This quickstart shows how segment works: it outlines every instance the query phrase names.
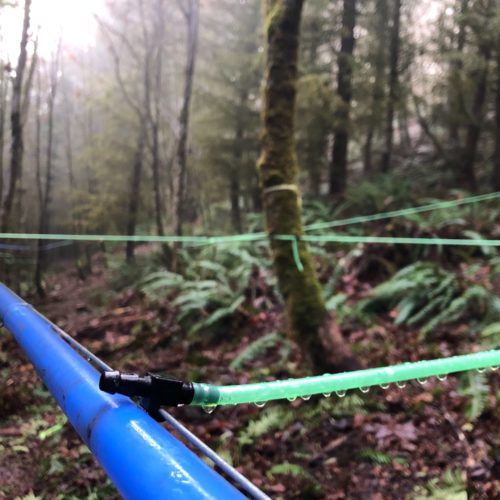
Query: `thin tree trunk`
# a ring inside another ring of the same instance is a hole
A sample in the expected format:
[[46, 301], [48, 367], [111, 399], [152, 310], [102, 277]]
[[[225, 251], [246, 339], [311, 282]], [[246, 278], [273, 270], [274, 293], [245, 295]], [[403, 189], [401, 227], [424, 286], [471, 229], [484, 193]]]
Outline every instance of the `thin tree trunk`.
[[242, 226], [240, 204], [240, 184], [238, 168], [237, 166], [232, 166], [230, 173], [230, 193], [231, 215], [231, 221], [233, 229], [236, 233], [242, 233]]
[[159, 127], [156, 122], [152, 128], [152, 161], [153, 183], [155, 207], [155, 218], [157, 235], [162, 236], [164, 235], [163, 213], [163, 206], [161, 192], [160, 167], [159, 144]]
[[459, 130], [463, 120], [462, 118], [464, 111], [462, 106], [463, 102], [462, 94], [463, 62], [461, 58], [465, 47], [467, 31], [466, 17], [469, 6], [469, 0], [460, 0], [460, 7], [458, 25], [459, 30], [457, 37], [456, 55], [451, 64], [449, 88], [449, 135], [450, 141], [454, 150], [459, 150]]
[[190, 108], [192, 97], [193, 85], [197, 54], [199, 19], [199, 0], [188, 0], [188, 5], [183, 12], [186, 18], [187, 30], [187, 61], [186, 65], [182, 107], [179, 118], [179, 135], [174, 170], [174, 230], [176, 235], [181, 236], [182, 232], [185, 190], [185, 182], [187, 174], [187, 148], [189, 128]]
[[[41, 203], [39, 217], [39, 225], [38, 229], [40, 234], [44, 234], [48, 231], [50, 219], [50, 214], [49, 209], [51, 198], [53, 174], [53, 153], [54, 131], [54, 109], [58, 86], [59, 70], [59, 64], [61, 52], [61, 41], [59, 41], [59, 45], [52, 65], [50, 79], [50, 86], [48, 100], [48, 118], [46, 159], [45, 182], [43, 188], [40, 181], [41, 197]], [[43, 252], [43, 240], [38, 240], [34, 280], [37, 292], [40, 297], [45, 297], [42, 279], [44, 265]], [[40, 133], [39, 124], [37, 124], [37, 142], [39, 139], [38, 134]]]
[[[151, 122], [152, 148], [152, 166], [155, 207], [155, 218], [157, 234], [160, 236], [164, 236], [163, 207], [160, 169], [161, 169], [160, 146], [161, 106], [162, 96], [162, 90], [163, 86], [162, 81], [164, 36], [165, 17], [164, 4], [163, 0], [158, 0], [156, 6], [158, 17], [155, 26], [155, 31], [153, 39], [155, 46], [155, 55], [154, 96], [153, 114]], [[166, 246], [162, 249], [166, 252]]]
[[389, 62], [390, 66], [389, 77], [389, 92], [387, 106], [385, 140], [385, 147], [381, 163], [381, 170], [386, 173], [390, 168], [392, 162], [394, 137], [394, 121], [395, 109], [399, 96], [399, 63], [400, 41], [400, 26], [401, 8], [402, 0], [394, 0], [392, 22], [390, 41], [390, 51]]
[[500, 39], [497, 44], [496, 61], [496, 77], [495, 122], [495, 153], [493, 167], [493, 174], [492, 181], [494, 190], [500, 191], [500, 47]]
[[479, 52], [479, 57], [483, 65], [478, 71], [476, 82], [476, 88], [474, 94], [473, 101], [472, 118], [466, 129], [466, 136], [460, 175], [461, 185], [468, 188], [472, 192], [477, 191], [477, 179], [475, 169], [475, 163], [479, 141], [483, 123], [484, 107], [486, 101], [488, 78], [488, 69], [491, 56], [491, 45], [487, 42], [485, 43], [480, 43]]
[[[143, 158], [146, 140], [146, 132], [145, 125], [141, 123], [135, 152], [132, 173], [130, 178], [129, 201], [127, 213], [127, 224], [126, 235], [134, 236], [136, 232], [136, 228], [140, 197], [140, 187], [142, 178], [143, 162]], [[132, 241], [127, 241], [126, 248], [126, 261], [131, 262], [134, 258], [135, 243]]]
[[364, 168], [364, 172], [369, 174], [373, 169], [373, 141], [376, 129], [381, 120], [383, 100], [384, 100], [384, 78], [386, 66], [386, 45], [387, 13], [388, 11], [387, 0], [377, 0], [375, 8], [376, 24], [376, 29], [373, 36], [377, 41], [375, 61], [375, 78], [371, 100], [369, 124], [363, 152]]
[[353, 54], [355, 45], [354, 30], [356, 22], [356, 0], [344, 0], [343, 5], [341, 49], [338, 59], [338, 73], [337, 92], [341, 101], [335, 114], [336, 125], [331, 164], [329, 189], [330, 195], [342, 195], [345, 191], [347, 180], [347, 166], [350, 122], [349, 124], [352, 90]]
[[[264, 91], [262, 117], [263, 134], [261, 154], [258, 165], [263, 195], [267, 230], [270, 238], [275, 269], [277, 274], [280, 289], [284, 298], [291, 329], [302, 347], [305, 357], [316, 371], [343, 369], [353, 365], [353, 361], [349, 351], [325, 307], [311, 257], [306, 244], [300, 240], [303, 230], [300, 196], [297, 184], [298, 170], [294, 137], [294, 117], [296, 96], [299, 31], [303, 0], [265, 0], [264, 21], [267, 45], [266, 68], [263, 87]], [[272, 237], [279, 234], [296, 235], [299, 256], [304, 270], [298, 269], [294, 255], [292, 242], [279, 240]]]
[[[65, 98], [65, 145], [66, 161], [68, 173], [68, 183], [71, 195], [71, 204], [73, 204], [73, 192], [76, 186], [75, 183], [75, 178], [73, 160], [73, 151], [72, 128], [72, 111], [69, 107], [69, 103], [66, 95]], [[72, 218], [73, 216], [73, 206], [72, 208]]]
[[[240, 197], [241, 193], [240, 184], [240, 172], [242, 167], [243, 157], [243, 146], [242, 142], [244, 137], [244, 125], [243, 118], [244, 114], [242, 112], [238, 112], [236, 117], [235, 152], [235, 164], [231, 166], [229, 173], [229, 194], [231, 209], [231, 222], [234, 231], [238, 233], [242, 232], [242, 225], [240, 203]], [[239, 102], [240, 110], [244, 109], [245, 104], [247, 97], [247, 93], [243, 90], [240, 94]]]
[[23, 26], [20, 47], [20, 51], [15, 75], [12, 87], [11, 110], [11, 133], [12, 139], [10, 165], [10, 177], [5, 198], [3, 203], [0, 224], [0, 229], [3, 233], [7, 231], [10, 223], [10, 218], [19, 181], [21, 175], [24, 149], [22, 112], [23, 108], [22, 98], [24, 77], [27, 61], [27, 47], [30, 24], [30, 18], [31, 0], [25, 0]]
[[2, 202], [3, 194], [4, 170], [4, 159], [5, 137], [5, 124], [6, 120], [7, 98], [8, 81], [4, 73], [6, 72], [1, 72], [0, 79], [0, 207]]

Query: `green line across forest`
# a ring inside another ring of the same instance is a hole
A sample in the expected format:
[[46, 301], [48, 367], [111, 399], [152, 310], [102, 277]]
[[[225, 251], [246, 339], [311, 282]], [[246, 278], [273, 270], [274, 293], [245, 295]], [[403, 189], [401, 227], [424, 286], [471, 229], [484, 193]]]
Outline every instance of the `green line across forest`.
[[[90, 234], [48, 234], [26, 233], [0, 233], [0, 239], [77, 241], [88, 242], [106, 242], [179, 243], [187, 245], [208, 245], [237, 244], [246, 242], [263, 241], [269, 238], [280, 241], [291, 241], [295, 263], [299, 270], [303, 270], [298, 246], [298, 242], [356, 244], [362, 243], [373, 244], [392, 244], [415, 245], [500, 247], [500, 240], [492, 239], [472, 238], [468, 239], [429, 237], [403, 237], [330, 234], [314, 235], [310, 234], [298, 235], [288, 235], [284, 234], [270, 235], [264, 232], [212, 236], [208, 235], [196, 236], [188, 236], [128, 235]], [[500, 198], [500, 192], [495, 192], [454, 200], [445, 201], [403, 209], [315, 224], [305, 226], [305, 231], [310, 231], [357, 224], [410, 215], [425, 212], [492, 200]]]

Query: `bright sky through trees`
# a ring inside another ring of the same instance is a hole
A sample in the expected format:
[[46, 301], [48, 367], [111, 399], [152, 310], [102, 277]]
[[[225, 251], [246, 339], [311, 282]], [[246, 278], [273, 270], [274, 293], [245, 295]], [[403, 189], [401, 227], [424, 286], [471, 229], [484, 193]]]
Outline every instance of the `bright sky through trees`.
[[[104, 0], [33, 0], [31, 29], [32, 33], [40, 32], [39, 41], [39, 52], [42, 57], [48, 57], [55, 47], [61, 36], [65, 47], [78, 47], [82, 48], [93, 45], [95, 41], [96, 24], [94, 18], [94, 14], [102, 12], [104, 8]], [[23, 12], [22, 6], [23, 2], [19, 2], [19, 6], [15, 8], [5, 8], [2, 13], [2, 17], [0, 21], [1, 37], [1, 51], [8, 54], [11, 61], [15, 61], [19, 50], [20, 30]]]

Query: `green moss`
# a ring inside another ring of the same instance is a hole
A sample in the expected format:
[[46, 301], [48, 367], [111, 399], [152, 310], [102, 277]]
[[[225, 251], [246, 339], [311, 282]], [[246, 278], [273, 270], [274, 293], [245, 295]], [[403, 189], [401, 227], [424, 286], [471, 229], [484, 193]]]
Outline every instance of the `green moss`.
[[276, 23], [282, 16], [283, 0], [263, 0], [264, 7], [263, 12], [265, 12], [264, 27], [264, 32], [267, 33], [273, 30]]
[[[263, 189], [282, 184], [297, 184], [299, 169], [295, 150], [294, 123], [297, 77], [298, 31], [302, 0], [288, 2], [267, 0], [265, 25], [268, 42], [266, 73], [263, 88], [263, 99], [264, 107], [262, 117], [263, 124], [262, 151], [258, 164], [261, 185]], [[304, 354], [312, 359], [315, 367], [321, 369], [324, 365], [324, 347], [320, 338], [320, 331], [329, 317], [324, 303], [311, 256], [305, 243], [299, 241], [299, 255], [304, 268], [302, 272], [297, 268], [293, 253], [292, 242], [273, 239], [271, 235], [288, 234], [300, 237], [303, 233], [300, 196], [292, 190], [277, 190], [264, 195], [267, 231], [270, 235], [274, 263], [280, 288], [286, 304], [290, 327], [303, 349]]]

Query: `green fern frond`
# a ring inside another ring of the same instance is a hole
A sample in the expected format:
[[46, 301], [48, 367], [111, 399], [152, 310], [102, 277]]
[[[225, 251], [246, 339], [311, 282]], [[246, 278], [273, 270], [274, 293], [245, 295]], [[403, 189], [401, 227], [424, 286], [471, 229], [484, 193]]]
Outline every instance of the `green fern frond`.
[[283, 342], [284, 338], [278, 332], [273, 332], [271, 333], [259, 338], [247, 346], [229, 365], [232, 370], [240, 370], [246, 365], [262, 355], [268, 350]]
[[420, 486], [415, 488], [412, 500], [468, 500], [466, 479], [466, 475], [464, 471], [448, 469], [442, 477], [430, 480], [424, 488]]
[[363, 448], [358, 452], [359, 457], [367, 461], [374, 463], [378, 465], [388, 465], [392, 463], [392, 457], [389, 455], [379, 450], [374, 449], [370, 448]]
[[238, 439], [240, 446], [243, 446], [253, 444], [256, 438], [260, 437], [270, 432], [282, 429], [288, 426], [293, 420], [295, 416], [292, 410], [284, 407], [271, 407], [262, 413], [257, 420], [251, 420], [246, 428], [240, 432]]
[[266, 474], [268, 478], [272, 478], [276, 475], [282, 475], [298, 477], [301, 476], [305, 476], [309, 477], [309, 473], [300, 465], [294, 464], [287, 462], [275, 465], [268, 470]]
[[485, 410], [490, 389], [486, 375], [484, 373], [474, 372], [467, 372], [460, 376], [460, 381], [458, 390], [459, 394], [468, 398], [468, 402], [465, 414], [468, 420], [474, 422]]

